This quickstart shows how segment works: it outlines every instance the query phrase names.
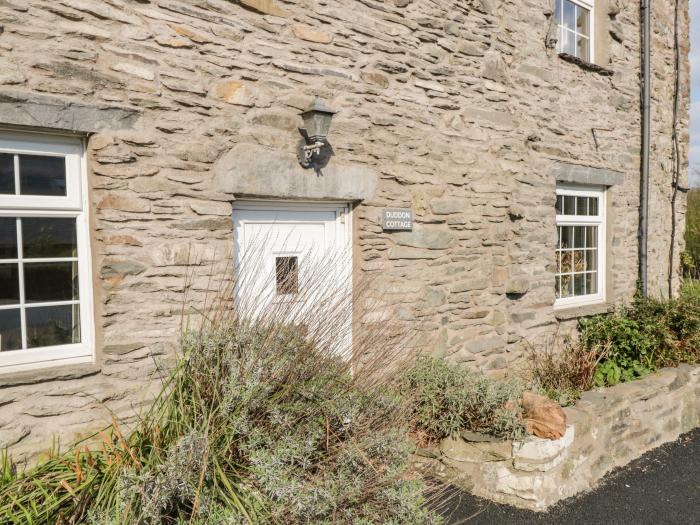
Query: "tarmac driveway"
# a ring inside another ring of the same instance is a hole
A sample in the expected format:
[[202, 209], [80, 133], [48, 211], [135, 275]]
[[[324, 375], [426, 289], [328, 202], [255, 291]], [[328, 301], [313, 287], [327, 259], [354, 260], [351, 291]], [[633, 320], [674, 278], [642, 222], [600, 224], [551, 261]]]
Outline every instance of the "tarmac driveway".
[[615, 470], [603, 479], [597, 489], [591, 492], [565, 500], [546, 513], [525, 511], [487, 501], [462, 492], [455, 492], [443, 510], [446, 524], [453, 525], [464, 523], [469, 525], [486, 524], [491, 525], [526, 524], [608, 525], [629, 524], [640, 525], [693, 524], [700, 525], [700, 429], [696, 429], [678, 440], [651, 451], [623, 468]]

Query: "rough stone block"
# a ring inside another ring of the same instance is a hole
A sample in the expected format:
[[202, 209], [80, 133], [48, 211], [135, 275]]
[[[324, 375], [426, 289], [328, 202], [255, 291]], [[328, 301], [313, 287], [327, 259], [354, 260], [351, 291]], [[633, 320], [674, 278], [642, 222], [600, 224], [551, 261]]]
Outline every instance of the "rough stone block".
[[567, 458], [566, 451], [573, 443], [575, 435], [575, 429], [573, 425], [568, 425], [565, 433], [563, 437], [557, 440], [551, 440], [534, 437], [530, 437], [521, 443], [515, 442], [513, 445], [513, 456], [515, 468], [524, 471], [548, 471], [562, 463]]
[[96, 104], [92, 105], [74, 100], [58, 97], [25, 92], [1, 91], [0, 96], [0, 112], [4, 124], [23, 126], [56, 130], [65, 130], [86, 133], [127, 129], [133, 128], [141, 118], [142, 111], [137, 108], [103, 104]]
[[451, 462], [468, 463], [478, 463], [494, 461], [505, 461], [511, 458], [511, 447], [510, 443], [504, 441], [500, 442], [468, 442], [460, 437], [449, 437], [442, 440], [439, 447], [441, 454]]
[[455, 239], [455, 235], [451, 232], [443, 229], [433, 227], [415, 226], [413, 231], [409, 232], [399, 232], [393, 235], [398, 245], [435, 250], [440, 250], [448, 248]]

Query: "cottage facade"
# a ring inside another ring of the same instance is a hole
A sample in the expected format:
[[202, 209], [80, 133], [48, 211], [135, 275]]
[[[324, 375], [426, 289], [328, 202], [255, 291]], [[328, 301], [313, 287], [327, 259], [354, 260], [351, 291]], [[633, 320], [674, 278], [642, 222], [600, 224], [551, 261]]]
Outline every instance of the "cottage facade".
[[[199, 305], [219, 279], [227, 279], [245, 236], [276, 223], [311, 224], [299, 242], [351, 248], [353, 279], [372, 278], [387, 310], [398, 320], [419, 325], [421, 342], [435, 352], [489, 373], [501, 373], [516, 365], [531, 341], [633, 296], [637, 281], [641, 143], [640, 4], [615, 0], [437, 0], [358, 0], [348, 1], [216, 0], [5, 0], [0, 5], [0, 444], [22, 460], [49, 446], [54, 433], [65, 443], [101, 427], [113, 415], [129, 418], [157, 387], [158, 366], [173, 357], [181, 328], [183, 301]], [[674, 190], [674, 12], [671, 0], [653, 2], [649, 255], [649, 291], [660, 296], [678, 284], [685, 193]], [[335, 154], [320, 172], [302, 168], [297, 157], [302, 113], [317, 98], [336, 110], [328, 137]], [[681, 0], [678, 103], [679, 189], [686, 185], [689, 98], [687, 1]], [[270, 247], [260, 265], [289, 276], [304, 262], [303, 255]], [[392, 209], [403, 222], [398, 231], [382, 221]]]

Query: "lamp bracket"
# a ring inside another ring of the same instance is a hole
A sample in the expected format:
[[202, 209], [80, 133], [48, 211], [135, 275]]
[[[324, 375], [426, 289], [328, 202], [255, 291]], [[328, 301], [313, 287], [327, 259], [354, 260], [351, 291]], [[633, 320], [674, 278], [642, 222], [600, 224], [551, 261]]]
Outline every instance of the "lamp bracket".
[[302, 136], [297, 148], [297, 155], [300, 165], [305, 169], [313, 168], [318, 174], [321, 174], [321, 169], [325, 167], [330, 161], [330, 157], [334, 155], [333, 149], [325, 137], [310, 137], [304, 128], [299, 129]]

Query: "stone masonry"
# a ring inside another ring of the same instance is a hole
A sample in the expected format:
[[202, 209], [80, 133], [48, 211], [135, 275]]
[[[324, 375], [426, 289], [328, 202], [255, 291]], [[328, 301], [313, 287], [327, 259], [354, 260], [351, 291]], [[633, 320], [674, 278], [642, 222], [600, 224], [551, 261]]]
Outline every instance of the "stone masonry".
[[[636, 281], [640, 151], [640, 16], [638, 2], [596, 0], [596, 67], [564, 60], [546, 42], [552, 26], [552, 0], [449, 0], [0, 0], [0, 123], [14, 126], [87, 132], [97, 349], [95, 365], [0, 375], [0, 447], [9, 446], [17, 459], [27, 459], [49, 446], [56, 432], [65, 444], [108, 423], [112, 413], [128, 421], [154, 393], [161, 370], [175, 354], [184, 304], [202, 304], [230, 273], [232, 195], [215, 183], [223, 161], [248, 165], [261, 156], [294, 157], [301, 121], [298, 115], [317, 95], [338, 110], [330, 135], [338, 181], [344, 173], [377, 174], [377, 183], [363, 182], [361, 199], [353, 213], [355, 276], [373, 279], [387, 309], [398, 319], [419, 327], [421, 343], [443, 356], [496, 375], [516, 366], [528, 343], [555, 331], [562, 321], [595, 311], [554, 312], [555, 189], [557, 166], [615, 180], [608, 193], [608, 304], [629, 299]], [[650, 289], [659, 295], [665, 290], [669, 267], [673, 64], [672, 1], [653, 2], [653, 111], [650, 243]], [[681, 48], [681, 185], [685, 185], [688, 117], [688, 41]], [[383, 207], [413, 207], [414, 232], [383, 233], [380, 218]], [[688, 35], [687, 1], [681, 0], [680, 35]], [[684, 195], [678, 196], [678, 232], [683, 231]], [[674, 272], [683, 241], [677, 233]]]
[[524, 508], [543, 510], [563, 499], [593, 488], [604, 475], [617, 467], [623, 466], [644, 453], [667, 442], [671, 442], [700, 424], [700, 367], [684, 365], [677, 369], [665, 369], [645, 379], [598, 391], [586, 392], [575, 406], [564, 409], [569, 423], [564, 437], [553, 441], [532, 436], [521, 442], [476, 441], [473, 434], [444, 439], [439, 447], [421, 450], [415, 460], [416, 466], [483, 497]]

